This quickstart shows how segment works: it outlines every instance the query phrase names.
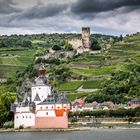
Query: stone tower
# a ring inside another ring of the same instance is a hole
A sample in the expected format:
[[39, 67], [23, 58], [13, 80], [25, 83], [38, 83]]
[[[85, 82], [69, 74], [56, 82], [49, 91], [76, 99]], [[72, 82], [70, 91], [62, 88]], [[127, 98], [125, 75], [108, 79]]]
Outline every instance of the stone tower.
[[88, 49], [90, 48], [90, 28], [89, 27], [86, 27], [82, 28], [82, 42], [83, 48]]

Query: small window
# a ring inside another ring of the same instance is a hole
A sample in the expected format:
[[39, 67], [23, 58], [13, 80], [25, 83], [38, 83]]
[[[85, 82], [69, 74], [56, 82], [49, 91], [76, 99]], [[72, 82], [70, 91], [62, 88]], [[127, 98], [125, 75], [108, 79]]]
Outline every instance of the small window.
[[53, 105], [52, 108], [53, 110]]
[[39, 108], [42, 110], [42, 107]]
[[32, 116], [28, 117], [31, 118], [31, 117]]
[[22, 116], [23, 118], [25, 117], [23, 116]]
[[61, 108], [59, 107], [58, 107], [56, 108]]
[[27, 116], [26, 117], [27, 119]]
[[46, 112], [46, 115], [48, 115], [48, 112]]
[[16, 118], [18, 119], [18, 115]]
[[46, 106], [46, 109], [48, 109], [48, 106]]

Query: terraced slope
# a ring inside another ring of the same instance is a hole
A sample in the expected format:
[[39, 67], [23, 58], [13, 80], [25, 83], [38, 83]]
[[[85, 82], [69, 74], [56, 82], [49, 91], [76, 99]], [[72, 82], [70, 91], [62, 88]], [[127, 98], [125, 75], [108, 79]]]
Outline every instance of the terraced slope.
[[21, 49], [17, 50], [7, 50], [1, 49], [0, 52], [0, 78], [4, 78], [13, 77], [15, 76], [16, 71], [23, 71], [28, 65], [32, 63], [34, 58], [35, 50], [25, 50]]
[[[80, 55], [72, 61], [69, 65], [69, 67], [73, 75], [77, 76], [80, 80], [80, 86], [83, 90], [84, 91], [80, 94], [85, 96], [85, 89], [102, 89], [104, 82], [105, 81], [110, 79], [111, 75], [111, 73], [115, 72], [124, 71], [131, 71], [131, 68], [133, 64], [135, 64], [140, 65], [140, 35], [131, 35], [133, 36], [125, 37], [123, 42], [119, 42], [112, 45], [111, 49], [110, 49], [103, 51], [99, 54], [85, 53], [81, 55]], [[70, 94], [70, 90], [72, 94], [71, 97], [69, 94], [69, 98], [73, 98], [75, 93], [75, 99], [79, 91], [78, 90], [79, 86], [76, 87], [77, 83], [73, 81], [72, 84], [73, 86], [74, 84], [74, 88], [66, 88], [62, 85], [71, 85], [71, 82], [59, 85], [59, 90], [65, 91], [69, 90]], [[96, 90], [96, 92], [92, 92], [93, 94], [95, 93], [96, 94], [97, 92]]]

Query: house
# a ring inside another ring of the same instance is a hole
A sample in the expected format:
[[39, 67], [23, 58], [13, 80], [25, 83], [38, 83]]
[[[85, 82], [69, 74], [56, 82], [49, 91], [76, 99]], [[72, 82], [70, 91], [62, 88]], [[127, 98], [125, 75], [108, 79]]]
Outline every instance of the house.
[[85, 102], [84, 103], [84, 99], [80, 98], [78, 99], [74, 100], [76, 101], [71, 102], [71, 111], [74, 112], [78, 111], [82, 111], [82, 106], [83, 106]]
[[108, 102], [104, 102], [101, 104], [101, 108], [104, 110], [110, 110], [108, 109], [112, 110], [117, 108], [116, 107], [115, 104], [111, 101], [106, 101]]
[[132, 99], [132, 100], [128, 102], [127, 106], [129, 107], [127, 108], [133, 108], [140, 107], [140, 99], [139, 98], [136, 98]]

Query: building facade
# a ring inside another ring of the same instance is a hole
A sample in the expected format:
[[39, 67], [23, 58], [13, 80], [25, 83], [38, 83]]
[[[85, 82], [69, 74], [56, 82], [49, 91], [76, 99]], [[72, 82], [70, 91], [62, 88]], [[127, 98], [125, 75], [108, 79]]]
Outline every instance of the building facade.
[[74, 38], [70, 40], [68, 40], [68, 42], [71, 46], [72, 44], [72, 46], [76, 51], [77, 49], [77, 53], [81, 53], [85, 52], [90, 51], [90, 43], [91, 45], [90, 40], [90, 28], [88, 27], [83, 27], [82, 30], [82, 34], [80, 38]]
[[39, 71], [39, 77], [35, 79], [33, 86], [32, 84], [31, 92], [31, 96], [30, 96], [27, 94], [26, 93], [22, 102], [18, 102], [18, 98], [11, 106], [11, 111], [15, 112], [14, 113], [14, 127], [16, 128], [20, 128], [18, 127], [23, 126], [25, 128], [29, 127], [32, 128], [67, 128], [68, 126], [68, 113], [70, 109], [70, 105], [65, 96], [66, 95], [61, 94], [57, 94], [55, 90], [51, 87], [48, 80], [45, 75], [45, 70], [43, 66], [42, 66]]

